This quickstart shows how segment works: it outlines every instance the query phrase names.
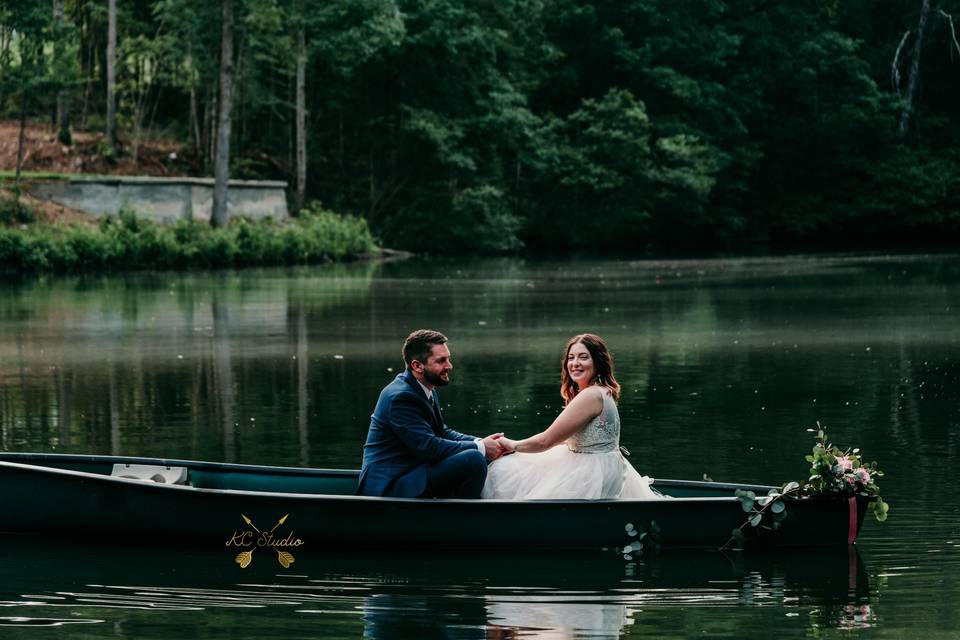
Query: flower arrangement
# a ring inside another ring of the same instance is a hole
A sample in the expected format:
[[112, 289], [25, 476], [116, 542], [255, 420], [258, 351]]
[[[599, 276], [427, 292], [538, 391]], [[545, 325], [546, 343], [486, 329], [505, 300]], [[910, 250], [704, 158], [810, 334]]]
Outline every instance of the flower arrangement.
[[736, 494], [748, 519], [739, 527], [733, 530], [730, 538], [720, 549], [730, 549], [738, 546], [742, 548], [745, 540], [744, 532], [752, 528], [758, 534], [763, 530], [777, 530], [788, 516], [784, 497], [806, 497], [818, 495], [840, 494], [849, 498], [861, 495], [873, 498], [873, 511], [878, 522], [886, 521], [890, 505], [882, 499], [876, 479], [884, 475], [875, 462], [864, 462], [859, 448], [842, 449], [829, 442], [824, 428], [817, 421], [817, 429], [806, 430], [816, 433], [816, 441], [811, 454], [804, 457], [811, 465], [808, 479], [805, 483], [787, 482], [779, 490], [773, 489], [765, 496], [757, 496], [753, 491], [737, 490]]
[[835, 494], [843, 494], [849, 497], [860, 495], [867, 495], [877, 498], [873, 503], [873, 512], [878, 521], [885, 521], [889, 510], [889, 504], [882, 499], [876, 479], [884, 475], [875, 462], [867, 462], [863, 460], [859, 448], [843, 450], [827, 441], [825, 429], [818, 422], [816, 430], [808, 428], [808, 432], [816, 432], [816, 443], [811, 454], [805, 458], [811, 465], [809, 478], [799, 489], [800, 495]]

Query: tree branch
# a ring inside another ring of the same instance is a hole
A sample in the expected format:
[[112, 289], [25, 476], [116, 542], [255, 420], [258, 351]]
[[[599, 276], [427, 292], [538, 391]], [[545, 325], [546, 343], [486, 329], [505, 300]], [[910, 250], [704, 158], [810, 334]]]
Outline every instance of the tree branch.
[[952, 15], [947, 13], [941, 9], [939, 12], [942, 16], [946, 18], [948, 22], [954, 46], [960, 55], [960, 43], [958, 41]]
[[899, 99], [903, 98], [900, 88], [900, 82], [899, 61], [900, 55], [910, 33], [908, 29], [903, 35], [899, 44], [896, 50], [891, 69], [891, 81]]

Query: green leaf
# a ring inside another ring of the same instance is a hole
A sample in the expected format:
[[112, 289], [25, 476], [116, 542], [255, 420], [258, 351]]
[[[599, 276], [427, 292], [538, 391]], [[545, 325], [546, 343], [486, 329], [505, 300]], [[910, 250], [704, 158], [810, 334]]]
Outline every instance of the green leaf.
[[883, 522], [887, 519], [888, 515], [889, 508], [889, 504], [885, 502], [879, 496], [873, 506], [874, 515], [879, 522]]
[[756, 527], [759, 525], [762, 520], [763, 514], [761, 513], [757, 513], [757, 514], [753, 516], [750, 520], [750, 522], [751, 526]]
[[741, 499], [741, 504], [742, 510], [746, 513], [750, 513], [753, 509], [754, 504], [754, 500], [750, 498], [745, 497]]
[[781, 501], [777, 501], [772, 504], [770, 508], [773, 513], [776, 514], [784, 512], [786, 508], [785, 504]]
[[799, 482], [791, 481], [784, 485], [781, 490], [781, 494], [787, 494], [800, 488]]

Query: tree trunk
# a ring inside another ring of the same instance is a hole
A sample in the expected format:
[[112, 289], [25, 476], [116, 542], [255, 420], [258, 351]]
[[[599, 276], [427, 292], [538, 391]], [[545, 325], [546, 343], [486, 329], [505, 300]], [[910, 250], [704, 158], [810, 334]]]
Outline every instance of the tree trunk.
[[192, 81], [190, 89], [190, 111], [191, 129], [193, 133], [196, 153], [200, 154], [202, 149], [202, 143], [199, 118], [197, 100], [196, 83]]
[[15, 176], [15, 190], [18, 195], [21, 182], [21, 174], [24, 154], [25, 140], [25, 131], [27, 115], [27, 109], [28, 93], [25, 86], [21, 85], [21, 93], [20, 116], [17, 158]]
[[911, 63], [906, 94], [904, 98], [898, 129], [901, 139], [906, 138], [910, 130], [916, 88], [918, 83], [920, 59], [926, 25], [930, 10], [930, 0], [923, 0]]
[[216, 149], [216, 121], [218, 110], [218, 92], [216, 89], [208, 90], [208, 103], [205, 107], [205, 125], [206, 129], [205, 154], [205, 172], [208, 173], [212, 170]]
[[306, 147], [306, 132], [305, 73], [307, 57], [305, 33], [305, 27], [301, 24], [298, 30], [298, 44], [296, 74], [296, 170], [297, 180], [295, 204], [295, 210], [298, 214], [303, 207], [305, 199], [307, 162]]
[[[20, 134], [17, 139], [17, 169], [13, 184], [18, 198], [20, 194], [20, 174], [23, 169], [23, 157], [27, 127], [27, 102], [29, 94], [27, 87], [26, 81], [21, 75], [20, 84]], [[28, 58], [25, 54], [20, 64], [26, 67]]]
[[[70, 97], [68, 89], [62, 89], [58, 92], [56, 106], [56, 121], [58, 129], [58, 139], [62, 144], [71, 145], [70, 120]], [[64, 5], [64, 0], [54, 0], [53, 9], [55, 26], [58, 32], [58, 45], [62, 37], [65, 26]]]
[[221, 49], [219, 114], [217, 127], [215, 167], [215, 184], [211, 224], [217, 228], [226, 225], [228, 218], [227, 198], [228, 194], [232, 97], [234, 75], [233, 60], [233, 0], [223, 0], [223, 15]]
[[80, 119], [80, 126], [85, 128], [97, 69], [96, 60], [97, 51], [96, 47], [97, 43], [90, 24], [89, 7], [85, 7], [81, 15], [80, 40], [80, 54], [81, 75], [85, 78]]
[[116, 146], [116, 71], [115, 67], [116, 59], [117, 28], [116, 23], [116, 0], [108, 0], [108, 32], [106, 62], [107, 85], [106, 128], [106, 139], [111, 150]]

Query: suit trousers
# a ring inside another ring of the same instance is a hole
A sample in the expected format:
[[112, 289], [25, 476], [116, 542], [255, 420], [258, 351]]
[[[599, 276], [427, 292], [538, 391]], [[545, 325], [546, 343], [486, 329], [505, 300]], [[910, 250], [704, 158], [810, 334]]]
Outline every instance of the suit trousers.
[[474, 499], [479, 498], [487, 475], [487, 464], [484, 454], [477, 450], [469, 450], [459, 452], [440, 461], [426, 464], [427, 476], [425, 491], [418, 497], [437, 498], [459, 498]]

